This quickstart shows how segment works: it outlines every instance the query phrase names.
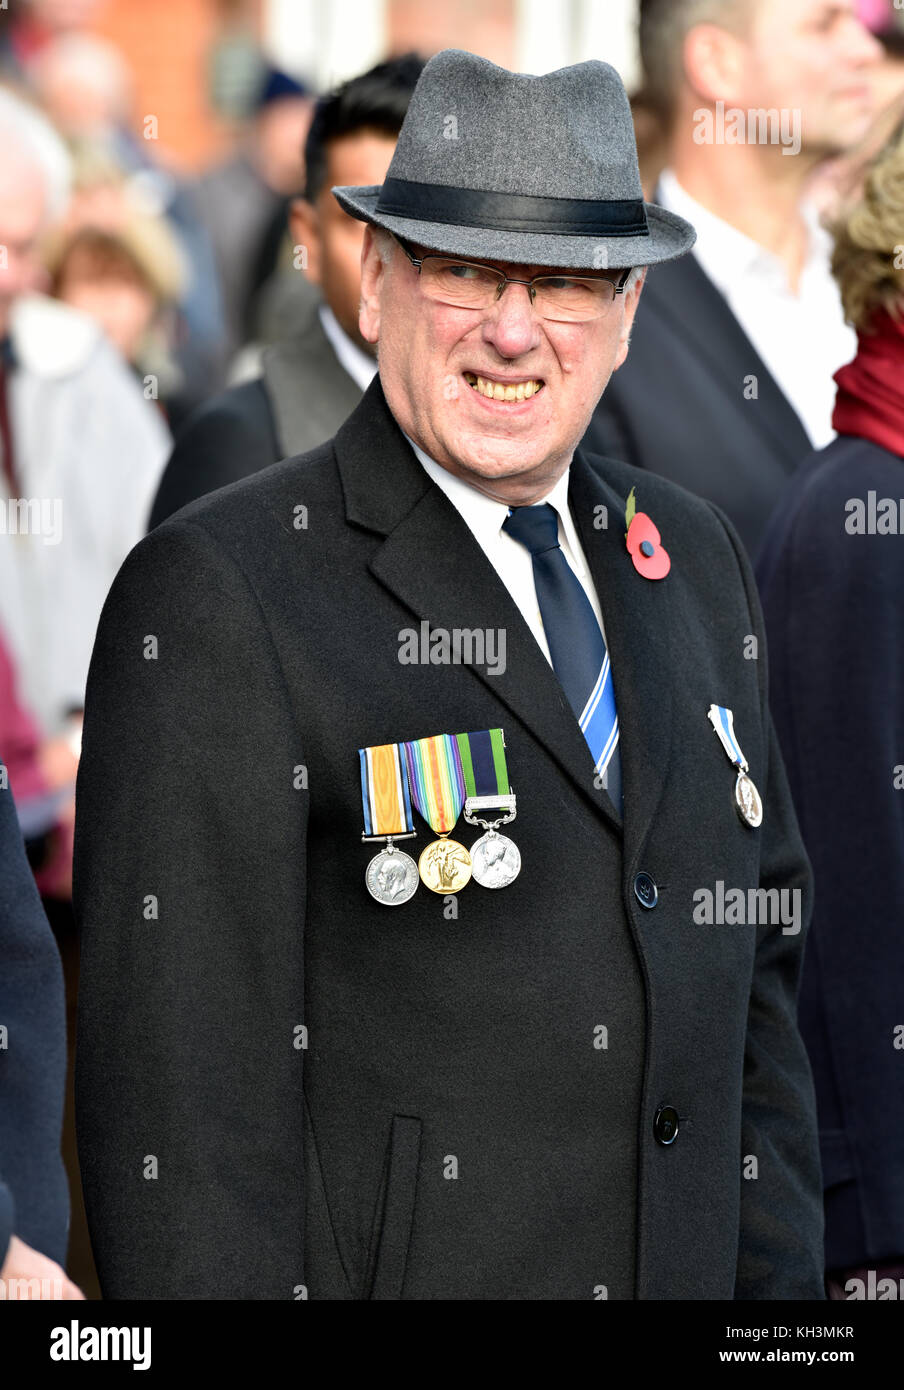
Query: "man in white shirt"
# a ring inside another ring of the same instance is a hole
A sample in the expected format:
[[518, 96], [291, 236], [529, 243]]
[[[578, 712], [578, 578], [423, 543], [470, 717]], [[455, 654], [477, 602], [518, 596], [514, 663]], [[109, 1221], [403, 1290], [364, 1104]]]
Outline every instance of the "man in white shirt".
[[[668, 162], [655, 193], [658, 203], [695, 224], [699, 236], [692, 256], [650, 276], [627, 364], [597, 409], [587, 445], [657, 471], [718, 503], [728, 512], [751, 552], [790, 472], [810, 449], [832, 440], [833, 373], [854, 355], [854, 333], [846, 324], [829, 266], [832, 241], [806, 197], [808, 185], [819, 166], [863, 138], [874, 112], [869, 76], [882, 51], [857, 18], [851, 0], [642, 0], [640, 30], [646, 90], [658, 105], [668, 132]], [[666, 395], [653, 415], [639, 387], [654, 373]]]
[[[406, 434], [407, 438], [424, 469], [457, 509], [511, 595], [540, 646], [547, 660], [551, 659], [535, 587], [531, 557], [526, 549], [502, 529], [510, 509], [508, 504], [485, 494], [442, 467]], [[568, 502], [569, 470], [566, 470], [541, 501], [554, 507], [558, 517], [559, 542], [566, 561], [581, 583], [605, 637], [605, 629], [598, 596], [590, 575], [585, 556]]]

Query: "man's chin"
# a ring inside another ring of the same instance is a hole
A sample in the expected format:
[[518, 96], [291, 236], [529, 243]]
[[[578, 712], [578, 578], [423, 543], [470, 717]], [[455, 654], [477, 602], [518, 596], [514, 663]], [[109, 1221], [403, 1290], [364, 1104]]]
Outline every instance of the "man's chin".
[[454, 456], [459, 467], [464, 471], [488, 478], [503, 478], [531, 472], [543, 463], [547, 455], [546, 451], [539, 449], [533, 440], [527, 449], [524, 441], [502, 441], [492, 440], [482, 444], [477, 441], [464, 449], [459, 441]]
[[829, 129], [824, 131], [824, 139], [814, 138], [812, 132], [802, 151], [815, 164], [843, 157], [855, 150], [868, 133], [873, 122], [875, 113], [872, 104], [854, 100], [847, 103], [844, 118], [836, 120]]
[[482, 485], [490, 485], [510, 481], [514, 483], [534, 484], [548, 475], [555, 475], [559, 470], [549, 456], [532, 452], [526, 455], [523, 449], [516, 453], [496, 454], [460, 452], [454, 458], [454, 472], [480, 490]]

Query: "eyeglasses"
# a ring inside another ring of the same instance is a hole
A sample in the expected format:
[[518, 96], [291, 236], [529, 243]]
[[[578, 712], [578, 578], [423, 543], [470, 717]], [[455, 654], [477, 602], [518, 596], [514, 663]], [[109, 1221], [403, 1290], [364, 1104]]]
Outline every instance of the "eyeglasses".
[[418, 272], [423, 293], [430, 299], [456, 307], [480, 310], [489, 308], [499, 299], [509, 283], [527, 286], [531, 301], [540, 316], [549, 320], [567, 322], [588, 321], [605, 316], [617, 296], [623, 294], [631, 269], [626, 269], [617, 282], [604, 277], [580, 277], [541, 275], [528, 280], [516, 279], [491, 266], [434, 254], [417, 257], [401, 238], [392, 234]]

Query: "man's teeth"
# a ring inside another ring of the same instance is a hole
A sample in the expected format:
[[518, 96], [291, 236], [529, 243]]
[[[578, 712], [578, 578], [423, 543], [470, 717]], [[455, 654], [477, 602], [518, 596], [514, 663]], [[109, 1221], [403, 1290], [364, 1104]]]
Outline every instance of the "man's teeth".
[[486, 379], [469, 372], [464, 372], [465, 377], [471, 387], [487, 398], [503, 401], [520, 401], [529, 399], [543, 387], [543, 380], [531, 379], [516, 383], [508, 383], [504, 384]]

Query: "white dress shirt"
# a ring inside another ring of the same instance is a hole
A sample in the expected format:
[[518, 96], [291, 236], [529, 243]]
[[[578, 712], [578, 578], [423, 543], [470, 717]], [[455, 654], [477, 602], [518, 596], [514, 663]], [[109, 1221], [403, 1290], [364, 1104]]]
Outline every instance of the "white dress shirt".
[[323, 302], [318, 308], [318, 312], [322, 326], [332, 346], [341, 365], [352, 379], [365, 391], [370, 384], [377, 370], [377, 362], [349, 337], [339, 323], [332, 310]]
[[[539, 607], [534, 580], [532, 558], [526, 547], [501, 529], [509, 511], [508, 504], [493, 499], [451, 473], [431, 458], [405, 434], [420, 462], [433, 481], [440, 487], [462, 517], [521, 612], [547, 660], [552, 664]], [[546, 496], [534, 505], [551, 504], [557, 512], [559, 521], [559, 543], [568, 563], [578, 578], [594, 610], [605, 638], [605, 631], [598, 597], [568, 504], [569, 468]]]
[[856, 331], [845, 323], [839, 291], [830, 271], [832, 240], [812, 205], [801, 206], [811, 236], [797, 296], [790, 290], [785, 264], [758, 243], [698, 203], [685, 191], [669, 168], [660, 175], [657, 196], [660, 205], [692, 222], [698, 235], [693, 251], [705, 272], [726, 299], [734, 315], [801, 420], [815, 448], [822, 448], [836, 437], [831, 422], [836, 392], [833, 374], [856, 355]]

